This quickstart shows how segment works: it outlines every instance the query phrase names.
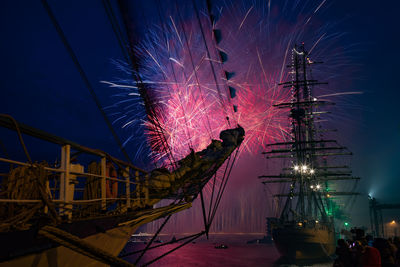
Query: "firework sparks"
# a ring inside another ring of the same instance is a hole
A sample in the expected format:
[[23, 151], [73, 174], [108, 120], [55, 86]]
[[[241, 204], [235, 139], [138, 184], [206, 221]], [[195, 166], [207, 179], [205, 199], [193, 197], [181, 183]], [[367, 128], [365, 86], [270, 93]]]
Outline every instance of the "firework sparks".
[[[169, 164], [167, 154], [171, 153], [174, 160], [178, 160], [188, 154], [191, 149], [200, 150], [205, 148], [211, 139], [217, 139], [221, 131], [238, 123], [247, 131], [242, 153], [257, 153], [264, 149], [267, 143], [288, 138], [288, 120], [283, 110], [273, 108], [274, 104], [290, 101], [290, 90], [283, 90], [277, 85], [291, 76], [287, 67], [289, 50], [296, 43], [307, 42], [316, 57], [324, 52], [324, 59], [334, 58], [340, 61], [338, 51], [329, 48], [326, 41], [336, 38], [341, 35], [329, 34], [326, 25], [313, 24], [315, 16], [324, 8], [326, 0], [313, 5], [307, 1], [304, 5], [297, 2], [291, 9], [288, 0], [281, 7], [269, 2], [253, 1], [250, 5], [243, 2], [240, 8], [233, 4], [214, 7], [218, 12], [219, 19], [212, 26], [203, 11], [198, 22], [194, 14], [183, 19], [178, 10], [171, 10], [160, 25], [154, 26], [136, 50], [142, 61], [139, 75], [151, 94], [157, 123], [152, 120], [139, 120], [145, 127], [154, 160]], [[137, 97], [137, 85], [108, 82], [111, 87], [118, 87], [133, 90], [127, 95]], [[124, 113], [129, 112], [129, 108], [124, 107], [125, 112], [119, 117], [125, 127], [134, 122]], [[222, 40], [216, 47], [212, 32], [218, 28], [223, 36]], [[236, 74], [229, 80], [222, 75], [226, 69]], [[223, 51], [229, 59], [224, 63], [221, 62], [218, 51]], [[323, 69], [322, 73], [335, 75], [330, 69]], [[199, 22], [205, 31], [205, 36], [200, 35]], [[210, 63], [215, 71], [215, 79], [210, 67]], [[188, 7], [185, 14], [193, 11]], [[164, 148], [167, 143], [169, 151]], [[119, 104], [125, 104], [122, 99]]]

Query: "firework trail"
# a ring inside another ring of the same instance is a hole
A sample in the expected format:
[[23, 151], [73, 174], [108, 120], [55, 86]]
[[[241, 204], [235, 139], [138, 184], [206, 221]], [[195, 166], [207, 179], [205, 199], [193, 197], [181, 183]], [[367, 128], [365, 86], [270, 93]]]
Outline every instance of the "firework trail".
[[[126, 98], [115, 104], [120, 107], [120, 112], [115, 114], [115, 122], [121, 123], [124, 129], [139, 123], [145, 126], [147, 138], [152, 149], [152, 159], [168, 163], [167, 153], [162, 144], [165, 140], [175, 161], [185, 156], [193, 149], [197, 151], [205, 148], [211, 139], [217, 139], [221, 130], [240, 124], [246, 131], [243, 153], [256, 153], [261, 151], [267, 143], [288, 138], [288, 121], [284, 111], [273, 108], [273, 105], [290, 100], [290, 91], [279, 88], [278, 83], [287, 80], [290, 75], [286, 66], [290, 61], [291, 49], [295, 43], [305, 42], [314, 58], [322, 57], [334, 63], [320, 69], [313, 75], [323, 77], [324, 81], [334, 79], [337, 74], [337, 66], [344, 63], [344, 51], [332, 48], [342, 34], [329, 32], [335, 24], [321, 23], [316, 16], [324, 10], [327, 1], [284, 1], [277, 3], [270, 1], [257, 1], [213, 2], [213, 12], [218, 19], [212, 26], [205, 11], [200, 10], [200, 19], [197, 20], [191, 4], [178, 4], [174, 1], [170, 1], [170, 8], [160, 16], [159, 21], [152, 26], [142, 42], [136, 48], [136, 52], [141, 61], [140, 76], [151, 95], [158, 125], [144, 117], [135, 117], [138, 104], [137, 86], [128, 79], [110, 84], [124, 90]], [[222, 40], [217, 46], [212, 37], [212, 29], [218, 29], [222, 34]], [[223, 51], [228, 60], [222, 64], [217, 51]], [[223, 75], [225, 70], [236, 74], [229, 80]], [[204, 37], [200, 34], [200, 22], [204, 32]], [[212, 72], [211, 64], [215, 71], [215, 79]], [[165, 139], [160, 137], [160, 128]], [[233, 109], [233, 105], [237, 106], [237, 113]], [[229, 87], [234, 88], [233, 92], [229, 91]]]

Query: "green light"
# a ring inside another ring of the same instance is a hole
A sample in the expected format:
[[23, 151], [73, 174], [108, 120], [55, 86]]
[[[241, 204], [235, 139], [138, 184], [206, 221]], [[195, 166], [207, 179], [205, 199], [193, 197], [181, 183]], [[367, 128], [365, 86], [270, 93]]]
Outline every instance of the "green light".
[[347, 222], [345, 222], [344, 225], [347, 226], [350, 224]]

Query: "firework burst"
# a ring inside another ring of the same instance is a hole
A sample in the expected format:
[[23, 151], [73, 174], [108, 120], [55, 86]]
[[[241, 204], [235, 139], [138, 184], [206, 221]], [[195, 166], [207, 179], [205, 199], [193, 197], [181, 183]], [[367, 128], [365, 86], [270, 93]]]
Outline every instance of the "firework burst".
[[[218, 139], [219, 132], [238, 123], [246, 130], [243, 153], [259, 153], [267, 143], [288, 138], [288, 116], [272, 106], [281, 102], [290, 101], [290, 91], [281, 89], [277, 84], [291, 77], [286, 66], [290, 60], [290, 50], [295, 43], [306, 42], [316, 58], [323, 53], [324, 60], [334, 60], [342, 65], [343, 52], [331, 48], [333, 39], [340, 38], [340, 34], [329, 34], [329, 25], [321, 23], [315, 18], [324, 8], [326, 0], [314, 2], [308, 1], [285, 1], [278, 4], [262, 1], [242, 1], [220, 5], [216, 3], [213, 10], [218, 20], [212, 25], [204, 10], [197, 19], [192, 6], [177, 5], [169, 10], [149, 31], [145, 38], [136, 48], [136, 52], [141, 61], [141, 67], [138, 73], [150, 94], [156, 120], [132, 119], [127, 115], [133, 107], [122, 100], [118, 104], [123, 106], [124, 113], [115, 119], [121, 121], [125, 127], [138, 122], [146, 126], [146, 131], [154, 160], [168, 164], [187, 155], [191, 149], [198, 150], [204, 149], [211, 139]], [[336, 75], [330, 66], [319, 70], [315, 75], [323, 74], [326, 80]], [[124, 88], [132, 88], [131, 94], [137, 94], [136, 85], [130, 86], [133, 82], [124, 81], [117, 83]], [[222, 34], [222, 41], [217, 43], [212, 33], [217, 28]], [[227, 79], [224, 71], [235, 72], [234, 77]], [[226, 58], [221, 62], [221, 50]]]

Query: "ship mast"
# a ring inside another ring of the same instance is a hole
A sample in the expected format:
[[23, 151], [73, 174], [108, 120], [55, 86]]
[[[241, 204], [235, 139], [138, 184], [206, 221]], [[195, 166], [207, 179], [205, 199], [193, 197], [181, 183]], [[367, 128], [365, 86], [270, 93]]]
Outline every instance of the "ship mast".
[[292, 162], [291, 167], [283, 169], [280, 175], [263, 175], [258, 178], [264, 179], [263, 183], [290, 183], [289, 192], [284, 194], [277, 194], [273, 197], [285, 197], [286, 201], [280, 218], [285, 221], [304, 222], [310, 221], [332, 223], [332, 217], [329, 212], [330, 196], [355, 195], [359, 193], [351, 192], [338, 192], [330, 190], [328, 182], [336, 180], [358, 180], [358, 177], [353, 177], [348, 167], [343, 165], [335, 166], [328, 166], [327, 158], [332, 156], [351, 155], [347, 148], [339, 145], [337, 141], [324, 139], [318, 124], [319, 117], [326, 112], [318, 111], [319, 107], [331, 105], [335, 103], [314, 98], [312, 90], [315, 85], [327, 84], [310, 78], [311, 74], [311, 65], [322, 62], [314, 62], [310, 60], [308, 52], [304, 49], [304, 44], [292, 48], [292, 63], [286, 67], [291, 68], [292, 80], [279, 84], [286, 88], [290, 88], [292, 95], [292, 101], [273, 105], [277, 108], [289, 110], [289, 118], [291, 125], [291, 141], [268, 144], [269, 151], [263, 153], [268, 158], [290, 158]]

